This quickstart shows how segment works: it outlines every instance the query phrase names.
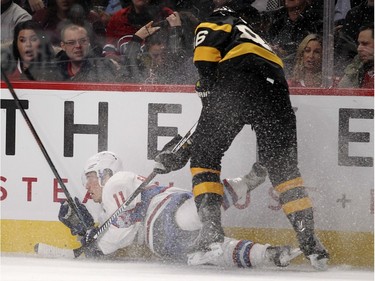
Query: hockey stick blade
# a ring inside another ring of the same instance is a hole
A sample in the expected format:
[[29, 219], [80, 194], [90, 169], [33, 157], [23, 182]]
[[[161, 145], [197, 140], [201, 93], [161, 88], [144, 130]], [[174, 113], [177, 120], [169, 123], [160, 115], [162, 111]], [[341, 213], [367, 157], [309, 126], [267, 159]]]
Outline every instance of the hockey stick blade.
[[76, 257], [73, 249], [65, 249], [46, 244], [42, 243], [37, 243], [34, 247], [34, 252], [39, 256], [46, 258], [67, 258], [72, 259]]

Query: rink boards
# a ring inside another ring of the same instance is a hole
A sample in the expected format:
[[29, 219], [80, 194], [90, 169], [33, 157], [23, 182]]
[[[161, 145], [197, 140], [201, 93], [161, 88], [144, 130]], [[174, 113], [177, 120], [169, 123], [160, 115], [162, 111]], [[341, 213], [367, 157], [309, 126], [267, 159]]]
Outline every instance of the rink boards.
[[[89, 210], [94, 213], [99, 209], [87, 197], [81, 183], [82, 166], [87, 158], [98, 151], [109, 150], [116, 152], [123, 160], [125, 168], [146, 177], [152, 170], [155, 153], [176, 133], [185, 134], [198, 119], [201, 107], [200, 101], [191, 86], [155, 86], [121, 85], [32, 83], [27, 84], [19, 82], [14, 84], [18, 96], [53, 163], [71, 195], [84, 200]], [[359, 90], [344, 90], [292, 89], [292, 102], [297, 118], [300, 170], [315, 207], [316, 229], [332, 254], [332, 263], [365, 266], [373, 266], [374, 190], [373, 158], [374, 152], [373, 91]], [[64, 247], [77, 246], [77, 242], [70, 236], [69, 232], [56, 218], [64, 194], [49, 166], [6, 87], [2, 83], [1, 96], [1, 172], [0, 176], [1, 224], [1, 252], [32, 252], [35, 243], [42, 242]], [[270, 183], [267, 182], [252, 192], [249, 198], [239, 194], [240, 199], [237, 207], [229, 210], [222, 216], [228, 234], [265, 243], [296, 243], [294, 235], [288, 222], [281, 210]], [[246, 174], [256, 159], [256, 144], [254, 132], [247, 125], [237, 137], [223, 159], [222, 178], [232, 178]], [[188, 165], [182, 170], [155, 178], [160, 184], [180, 186], [190, 191], [191, 181]]]

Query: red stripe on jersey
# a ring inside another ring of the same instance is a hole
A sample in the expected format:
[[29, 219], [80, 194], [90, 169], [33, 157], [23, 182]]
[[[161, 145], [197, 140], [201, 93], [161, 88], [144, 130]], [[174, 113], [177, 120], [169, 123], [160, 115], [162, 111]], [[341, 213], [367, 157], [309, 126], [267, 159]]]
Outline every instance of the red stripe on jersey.
[[150, 227], [151, 223], [157, 212], [166, 202], [173, 194], [171, 194], [166, 197], [155, 207], [146, 223], [146, 243], [149, 247], [149, 243]]

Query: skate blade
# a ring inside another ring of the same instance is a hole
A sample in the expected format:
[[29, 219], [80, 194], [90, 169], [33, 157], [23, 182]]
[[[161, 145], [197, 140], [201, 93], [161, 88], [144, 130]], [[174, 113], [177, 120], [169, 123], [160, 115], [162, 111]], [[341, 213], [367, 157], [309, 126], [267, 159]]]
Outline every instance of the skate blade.
[[209, 246], [210, 250], [205, 252], [203, 251], [196, 252], [194, 253], [188, 254], [188, 265], [195, 266], [197, 265], [212, 264], [214, 265], [217, 264], [217, 260], [222, 254], [223, 256], [223, 251], [220, 243], [214, 243]]
[[303, 253], [302, 252], [300, 249], [301, 248], [295, 248], [293, 249], [292, 249], [285, 254], [280, 256], [280, 263], [282, 266], [286, 266], [290, 264], [290, 261], [294, 259]]

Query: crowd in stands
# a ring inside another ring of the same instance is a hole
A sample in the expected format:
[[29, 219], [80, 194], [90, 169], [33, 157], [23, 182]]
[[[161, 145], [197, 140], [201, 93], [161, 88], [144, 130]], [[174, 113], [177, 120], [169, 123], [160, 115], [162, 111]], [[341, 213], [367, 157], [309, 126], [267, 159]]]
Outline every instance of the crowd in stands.
[[[12, 80], [65, 81], [171, 84], [194, 84], [198, 78], [192, 59], [194, 48], [194, 29], [212, 10], [212, 0], [49, 0], [1, 0], [1, 58], [2, 70]], [[323, 22], [324, 0], [243, 0], [242, 8], [238, 11], [257, 33], [269, 43], [275, 53], [282, 59], [286, 76], [291, 87], [322, 87]], [[336, 0], [334, 18], [334, 74], [332, 85], [336, 87], [373, 88], [374, 82], [374, 0]]]

